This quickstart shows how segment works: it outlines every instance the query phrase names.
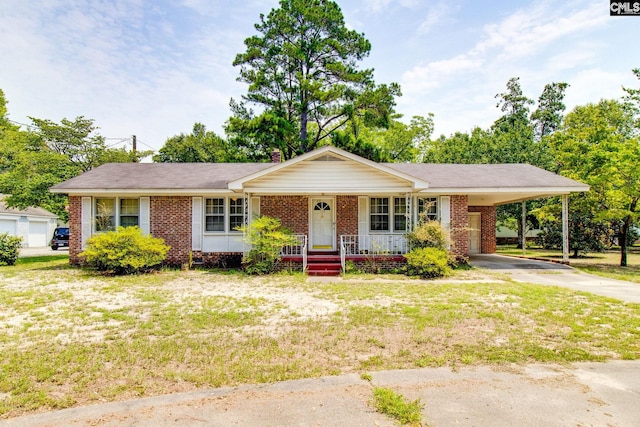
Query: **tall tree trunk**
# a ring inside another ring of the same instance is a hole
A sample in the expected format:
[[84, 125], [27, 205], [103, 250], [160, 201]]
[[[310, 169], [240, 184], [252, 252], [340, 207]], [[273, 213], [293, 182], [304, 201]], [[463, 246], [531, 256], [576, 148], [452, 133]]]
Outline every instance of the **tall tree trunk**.
[[301, 128], [300, 130], [301, 150], [304, 154], [308, 151], [308, 136], [307, 132], [308, 114], [306, 111], [302, 111], [300, 119]]
[[631, 224], [631, 216], [627, 216], [623, 221], [619, 238], [619, 242], [620, 246], [621, 254], [620, 266], [625, 267], [627, 266], [627, 239], [629, 231]]

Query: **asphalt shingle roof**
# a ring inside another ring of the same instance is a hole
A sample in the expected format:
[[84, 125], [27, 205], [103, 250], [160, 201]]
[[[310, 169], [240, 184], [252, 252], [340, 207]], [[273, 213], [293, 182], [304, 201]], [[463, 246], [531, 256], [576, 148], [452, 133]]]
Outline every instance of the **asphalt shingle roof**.
[[[211, 190], [228, 189], [228, 183], [275, 166], [271, 163], [113, 163], [104, 165], [52, 187], [55, 191], [74, 190], [195, 190], [206, 189]], [[470, 189], [493, 188], [528, 188], [553, 187], [557, 188], [584, 187], [584, 184], [527, 164], [433, 164], [385, 163], [386, 167], [420, 179], [429, 183], [429, 188], [466, 188]]]
[[229, 182], [273, 166], [273, 163], [111, 163], [102, 165], [97, 168], [52, 187], [57, 190], [100, 189], [108, 190], [113, 189], [133, 190], [138, 189], [162, 190], [167, 189], [226, 189]]
[[415, 177], [427, 181], [430, 188], [519, 188], [542, 187], [567, 187], [582, 186], [583, 184], [576, 181], [528, 164], [420, 164], [398, 163], [387, 163], [385, 166]]

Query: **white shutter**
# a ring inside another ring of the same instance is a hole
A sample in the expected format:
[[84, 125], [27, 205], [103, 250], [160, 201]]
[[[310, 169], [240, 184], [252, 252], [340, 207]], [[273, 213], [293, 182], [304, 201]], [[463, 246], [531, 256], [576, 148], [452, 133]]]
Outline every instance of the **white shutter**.
[[363, 250], [367, 249], [367, 244], [366, 239], [361, 237], [365, 236], [369, 234], [369, 224], [368, 197], [359, 196], [358, 199], [358, 234], [359, 250]]
[[198, 251], [202, 251], [203, 229], [203, 201], [202, 197], [193, 197], [192, 200], [192, 250]]
[[254, 218], [260, 215], [260, 197], [251, 197], [250, 200], [250, 206], [251, 204], [250, 210], [251, 214], [249, 218], [249, 222], [252, 222]]
[[448, 243], [446, 244], [450, 250], [451, 230], [450, 231], [451, 223], [451, 217], [450, 196], [441, 196], [439, 201], [440, 203], [440, 221], [442, 226], [445, 231], [447, 238]]
[[150, 197], [140, 197], [139, 202], [139, 224], [140, 228], [145, 235], [150, 234]]
[[86, 248], [86, 242], [88, 238], [92, 236], [92, 222], [93, 218], [92, 207], [92, 197], [82, 197], [81, 210], [81, 246], [83, 250]]

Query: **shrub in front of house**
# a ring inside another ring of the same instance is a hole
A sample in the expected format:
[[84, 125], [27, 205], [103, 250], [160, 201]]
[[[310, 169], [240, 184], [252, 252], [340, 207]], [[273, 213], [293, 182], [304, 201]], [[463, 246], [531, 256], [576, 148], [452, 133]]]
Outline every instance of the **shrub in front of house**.
[[406, 235], [408, 241], [411, 248], [419, 248], [430, 247], [442, 249], [446, 249], [448, 240], [447, 235], [439, 221], [423, 219], [417, 227], [411, 232]]
[[21, 237], [12, 236], [7, 233], [2, 233], [0, 236], [0, 266], [7, 266], [14, 265], [18, 257], [22, 241]]
[[457, 266], [456, 260], [450, 253], [447, 248], [447, 234], [439, 221], [423, 219], [417, 227], [411, 232], [407, 234], [407, 239], [411, 247], [411, 251], [405, 255], [407, 262], [405, 269], [406, 275], [419, 276], [423, 278], [434, 278], [446, 276], [452, 273], [452, 269]]
[[274, 272], [277, 267], [277, 263], [281, 258], [282, 249], [286, 246], [297, 244], [297, 240], [293, 234], [281, 225], [280, 221], [276, 218], [265, 216], [255, 218], [248, 226], [238, 228], [246, 234], [245, 242], [252, 247], [243, 259], [243, 267], [245, 271], [250, 274], [268, 274]]
[[404, 256], [407, 260], [406, 269], [406, 274], [412, 276], [419, 276], [423, 278], [436, 278], [446, 276], [452, 274], [452, 269], [450, 265], [450, 260], [449, 253], [445, 250], [437, 248], [427, 247], [414, 249]]
[[139, 227], [120, 227], [115, 231], [107, 232], [93, 236], [87, 240], [87, 249], [78, 255], [84, 259], [87, 265], [101, 272], [119, 275], [148, 272], [162, 264], [170, 248], [161, 238], [156, 238], [150, 235], [144, 235]]

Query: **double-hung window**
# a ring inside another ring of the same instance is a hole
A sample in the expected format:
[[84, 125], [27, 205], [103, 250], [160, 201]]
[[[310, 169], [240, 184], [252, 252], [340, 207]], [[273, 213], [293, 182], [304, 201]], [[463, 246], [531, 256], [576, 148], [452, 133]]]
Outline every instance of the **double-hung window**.
[[121, 227], [138, 226], [139, 224], [139, 199], [120, 199], [119, 224]]
[[243, 226], [245, 218], [244, 214], [245, 200], [242, 198], [229, 198], [229, 231], [238, 231], [237, 228]]
[[372, 197], [370, 200], [370, 227], [371, 231], [389, 231], [389, 198], [383, 197]]
[[140, 208], [139, 199], [135, 198], [95, 198], [94, 216], [95, 232], [103, 232], [112, 231], [119, 226], [123, 227], [138, 226], [139, 224]]
[[219, 232], [224, 231], [224, 222], [225, 217], [224, 212], [224, 198], [207, 198], [205, 206], [205, 231], [215, 231]]
[[438, 220], [438, 213], [437, 198], [433, 197], [434, 198], [418, 198], [418, 213], [419, 221], [426, 220]]
[[95, 198], [95, 215], [94, 219], [96, 232], [103, 232], [115, 230], [115, 198]]
[[406, 198], [394, 197], [394, 231], [407, 231], [407, 203]]
[[244, 213], [245, 209], [245, 199], [241, 197], [237, 198], [234, 197], [230, 198], [207, 198], [205, 201], [205, 232], [238, 232], [237, 228], [244, 225], [245, 217]]

